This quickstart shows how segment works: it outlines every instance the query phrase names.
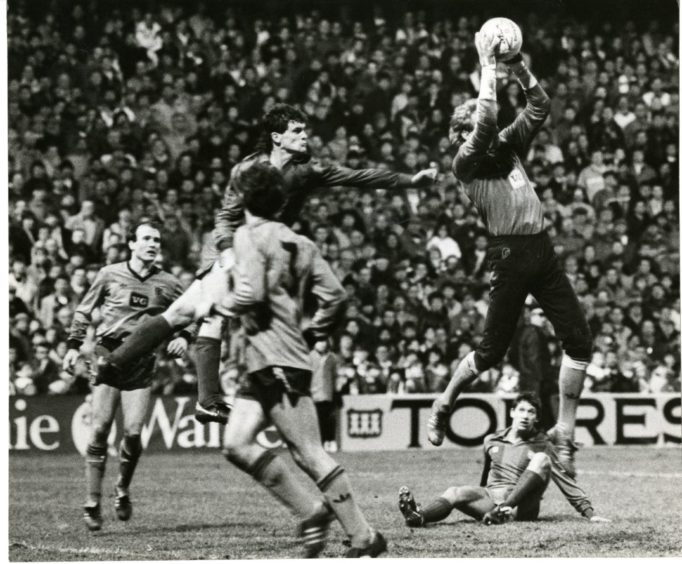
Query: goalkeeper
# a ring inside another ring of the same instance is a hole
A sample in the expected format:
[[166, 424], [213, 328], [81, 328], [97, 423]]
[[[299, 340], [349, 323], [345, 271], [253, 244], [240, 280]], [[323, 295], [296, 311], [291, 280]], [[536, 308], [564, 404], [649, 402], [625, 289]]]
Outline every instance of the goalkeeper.
[[487, 436], [484, 441], [484, 466], [480, 486], [450, 487], [423, 509], [417, 505], [410, 490], [404, 486], [399, 491], [399, 508], [408, 527], [421, 527], [426, 524], [443, 520], [455, 509], [487, 524], [500, 524], [510, 520], [534, 520], [538, 517], [542, 496], [551, 478], [574, 508], [584, 517], [593, 522], [610, 522], [605, 518], [597, 516], [587, 496], [558, 460], [554, 447], [545, 434], [536, 427], [539, 418], [540, 404], [534, 393], [522, 393], [515, 399], [511, 412], [512, 425], [505, 430]]

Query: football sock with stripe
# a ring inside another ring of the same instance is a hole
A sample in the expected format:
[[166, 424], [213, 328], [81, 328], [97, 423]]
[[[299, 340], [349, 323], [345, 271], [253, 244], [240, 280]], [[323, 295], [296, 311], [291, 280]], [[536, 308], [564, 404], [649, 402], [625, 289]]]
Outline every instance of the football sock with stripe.
[[568, 366], [566, 362], [562, 362], [559, 374], [559, 389], [560, 393], [559, 402], [559, 406], [558, 423], [569, 437], [573, 437], [575, 426], [577, 408], [579, 403], [580, 397], [583, 387], [586, 371], [585, 367], [572, 366]]
[[420, 511], [423, 517], [424, 523], [440, 521], [444, 519], [452, 512], [453, 504], [443, 497], [438, 497], [432, 501]]
[[141, 439], [140, 435], [125, 435], [120, 444], [120, 450], [119, 455], [120, 459], [119, 470], [119, 476], [117, 482], [117, 486], [126, 490], [129, 486], [142, 451]]
[[198, 389], [198, 400], [200, 404], [206, 406], [216, 399], [222, 399], [222, 393], [219, 376], [221, 348], [221, 340], [209, 337], [200, 336], [195, 339], [194, 347]]
[[324, 495], [328, 505], [337, 518], [350, 539], [352, 547], [365, 548], [371, 543], [372, 531], [368, 523], [356, 503], [349, 478], [342, 467], [338, 466], [317, 482], [317, 486]]
[[297, 516], [302, 518], [312, 515], [319, 506], [321, 500], [314, 497], [295, 477], [289, 467], [272, 451], [266, 450], [251, 465], [246, 465], [235, 457], [228, 456], [228, 460], [249, 474], [272, 493], [279, 501]]
[[102, 483], [106, 467], [107, 453], [107, 446], [106, 442], [103, 444], [89, 444], [86, 453], [86, 479], [88, 491], [88, 504], [99, 504], [101, 497]]
[[520, 477], [516, 485], [503, 504], [512, 507], [516, 507], [530, 496], [540, 491], [543, 491], [547, 483], [546, 479], [537, 473], [531, 470], [525, 470]]
[[161, 314], [149, 318], [138, 325], [136, 329], [125, 339], [121, 345], [112, 352], [108, 359], [112, 363], [120, 367], [134, 361], [143, 356], [149, 354], [174, 333], [176, 329], [171, 326]]

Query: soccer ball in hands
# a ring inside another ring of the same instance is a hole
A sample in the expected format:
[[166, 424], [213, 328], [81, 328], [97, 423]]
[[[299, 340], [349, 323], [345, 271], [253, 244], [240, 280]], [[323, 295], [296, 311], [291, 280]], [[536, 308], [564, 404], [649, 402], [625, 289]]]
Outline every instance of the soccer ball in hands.
[[501, 61], [505, 61], [515, 56], [520, 52], [522, 45], [522, 35], [521, 30], [515, 22], [507, 18], [501, 17], [498, 17], [487, 20], [481, 27], [479, 33], [489, 36], [499, 36], [501, 40], [495, 51], [496, 58]]

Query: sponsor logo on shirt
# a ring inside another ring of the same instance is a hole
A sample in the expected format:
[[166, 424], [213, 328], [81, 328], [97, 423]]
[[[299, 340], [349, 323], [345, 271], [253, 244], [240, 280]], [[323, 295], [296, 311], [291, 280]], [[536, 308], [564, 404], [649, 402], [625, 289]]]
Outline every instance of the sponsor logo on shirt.
[[134, 292], [131, 292], [129, 304], [131, 307], [140, 308], [144, 308], [148, 307], [149, 303], [149, 297], [145, 295]]

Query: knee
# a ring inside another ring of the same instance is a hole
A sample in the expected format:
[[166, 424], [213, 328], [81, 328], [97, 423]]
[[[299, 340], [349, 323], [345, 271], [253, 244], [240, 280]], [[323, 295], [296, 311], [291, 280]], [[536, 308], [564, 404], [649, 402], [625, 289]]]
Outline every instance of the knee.
[[91, 444], [101, 446], [106, 445], [110, 429], [108, 425], [96, 423], [93, 427], [91, 435]]
[[174, 303], [169, 308], [163, 315], [167, 322], [173, 327], [183, 327], [191, 324], [194, 320], [194, 313], [195, 309], [193, 303], [182, 300]]
[[548, 475], [551, 469], [551, 461], [549, 457], [546, 453], [535, 453], [529, 462], [528, 469], [538, 474], [543, 476]]
[[580, 332], [576, 332], [570, 336], [564, 339], [562, 345], [567, 356], [578, 362], [589, 362], [591, 357], [593, 342], [593, 338], [589, 326]]
[[503, 360], [506, 349], [495, 346], [487, 349], [479, 349], [475, 351], [474, 360], [475, 367], [479, 374], [499, 364]]

